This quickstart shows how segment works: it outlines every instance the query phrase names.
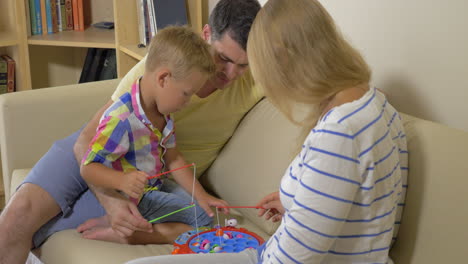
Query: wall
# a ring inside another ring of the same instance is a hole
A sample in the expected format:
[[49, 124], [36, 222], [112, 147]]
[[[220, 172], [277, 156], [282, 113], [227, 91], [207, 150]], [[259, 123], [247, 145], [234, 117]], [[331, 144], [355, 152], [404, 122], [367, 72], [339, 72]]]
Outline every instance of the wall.
[[322, 0], [321, 2], [334, 18], [344, 34], [364, 55], [373, 69], [373, 83], [388, 93], [389, 99], [395, 107], [404, 112], [427, 119], [440, 122], [450, 126], [468, 131], [468, 68], [468, 18], [466, 14], [468, 7], [468, 1], [464, 0], [439, 1], [433, 0], [419, 0], [407, 1], [401, 0], [385, 1], [363, 0], [350, 1], [334, 0]]
[[[333, 17], [347, 39], [363, 53], [373, 70], [373, 84], [386, 92], [391, 103], [401, 111], [422, 118], [435, 121], [467, 131], [468, 131], [468, 65], [468, 18], [466, 14], [468, 7], [468, 1], [462, 0], [439, 1], [435, 0], [414, 0], [410, 1], [400, 0], [386, 1], [364, 0], [345, 1], [341, 0], [321, 0], [321, 2]], [[209, 0], [210, 11], [214, 6], [217, 0]]]

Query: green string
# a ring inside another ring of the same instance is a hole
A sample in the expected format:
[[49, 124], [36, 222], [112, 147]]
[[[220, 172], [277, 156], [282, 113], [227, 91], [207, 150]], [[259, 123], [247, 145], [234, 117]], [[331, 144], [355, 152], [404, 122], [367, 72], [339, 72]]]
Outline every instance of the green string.
[[185, 207], [175, 211], [162, 216], [155, 219], [148, 221], [151, 223], [152, 223], [166, 217], [181, 211], [191, 208], [195, 206], [195, 204], [192, 204], [192, 205]]

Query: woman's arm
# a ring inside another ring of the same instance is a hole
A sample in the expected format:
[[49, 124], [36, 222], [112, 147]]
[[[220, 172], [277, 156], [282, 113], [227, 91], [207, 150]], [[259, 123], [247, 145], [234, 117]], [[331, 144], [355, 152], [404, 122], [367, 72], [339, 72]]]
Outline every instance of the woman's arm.
[[[280, 260], [291, 259], [301, 263], [321, 263], [324, 257], [330, 250], [337, 237], [341, 235], [341, 231], [351, 209], [362, 179], [355, 144], [352, 139], [332, 135], [324, 133], [315, 133], [307, 139], [300, 163], [292, 163], [292, 171], [302, 176], [296, 178], [292, 175], [284, 176], [289, 178], [283, 180], [279, 190], [291, 206], [285, 209], [284, 220], [280, 231], [283, 235], [275, 234], [276, 243], [270, 243], [269, 246], [274, 248], [266, 248], [269, 253], [273, 253]], [[347, 130], [327, 126], [325, 130], [336, 131], [342, 134], [351, 134]], [[351, 159], [341, 159], [340, 155]]]

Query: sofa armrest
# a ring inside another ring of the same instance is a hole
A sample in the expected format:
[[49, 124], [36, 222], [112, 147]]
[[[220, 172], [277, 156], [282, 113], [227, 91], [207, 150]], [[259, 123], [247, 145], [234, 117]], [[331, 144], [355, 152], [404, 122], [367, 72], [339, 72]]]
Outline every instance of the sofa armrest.
[[70, 134], [78, 129], [91, 119], [94, 113], [110, 99], [110, 95], [118, 85], [119, 80], [104, 81], [25, 91], [0, 95], [0, 145], [4, 188], [6, 201], [11, 196], [10, 183], [13, 170], [24, 168], [31, 168], [49, 148], [53, 142]]

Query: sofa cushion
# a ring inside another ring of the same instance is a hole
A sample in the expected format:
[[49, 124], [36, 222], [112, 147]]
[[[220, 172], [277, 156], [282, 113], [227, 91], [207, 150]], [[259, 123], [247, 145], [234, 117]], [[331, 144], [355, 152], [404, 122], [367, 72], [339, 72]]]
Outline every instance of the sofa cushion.
[[[42, 261], [49, 264], [60, 263], [77, 264], [86, 263], [90, 264], [94, 263], [98, 264], [113, 263], [122, 263], [136, 258], [157, 255], [170, 254], [173, 248], [172, 245], [124, 245], [106, 242], [83, 239], [74, 229], [59, 232], [53, 235], [44, 243], [40, 249], [35, 251]], [[226, 218], [236, 218], [240, 227], [244, 227], [251, 231], [256, 233], [266, 241], [270, 236], [250, 221], [238, 211], [232, 210], [230, 215], [226, 216], [222, 214], [218, 214], [220, 224], [223, 225]], [[16, 190], [17, 186], [22, 182], [31, 169], [13, 170], [11, 185], [12, 190]], [[215, 217], [214, 224], [218, 223], [218, 217]]]
[[[235, 133], [201, 181], [204, 185], [232, 205], [237, 206], [253, 206], [266, 195], [279, 189], [280, 180], [294, 155], [299, 128], [291, 123], [272, 105], [268, 99], [263, 99], [243, 119]], [[279, 226], [256, 216], [258, 212], [254, 209], [240, 209], [245, 217], [257, 225], [265, 232], [272, 235]]]
[[409, 155], [409, 164], [408, 187], [401, 225], [398, 238], [391, 252], [391, 256], [396, 263], [410, 263], [414, 264], [433, 263], [461, 263], [466, 259], [466, 241], [468, 237], [468, 230], [466, 226], [468, 218], [468, 212], [466, 188], [468, 184], [468, 133], [436, 123], [412, 117], [408, 115], [402, 114], [407, 138]]
[[[172, 245], [125, 245], [107, 242], [83, 239], [75, 230], [65, 230], [52, 235], [42, 246], [38, 254], [43, 262], [49, 264], [60, 264], [64, 263], [71, 264], [109, 264], [122, 263], [136, 258], [167, 254], [171, 254], [173, 247]], [[266, 240], [269, 236], [238, 213], [234, 212], [231, 216], [236, 218], [241, 226], [255, 232]], [[224, 215], [220, 215], [220, 222], [224, 223]]]
[[16, 191], [17, 187], [22, 183], [28, 174], [31, 170], [32, 169], [18, 169], [13, 171], [11, 181], [10, 190], [12, 190], [12, 193]]

